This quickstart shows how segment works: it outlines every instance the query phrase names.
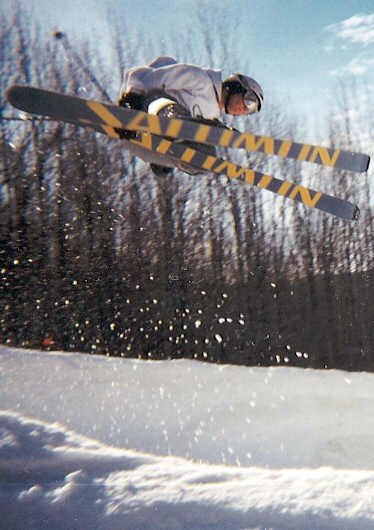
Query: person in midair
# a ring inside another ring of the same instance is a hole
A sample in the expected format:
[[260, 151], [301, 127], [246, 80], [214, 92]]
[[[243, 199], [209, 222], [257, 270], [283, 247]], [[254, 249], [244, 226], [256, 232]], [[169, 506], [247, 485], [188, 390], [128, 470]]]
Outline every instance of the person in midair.
[[[118, 102], [122, 106], [170, 118], [177, 117], [188, 119], [195, 119], [204, 123], [210, 123], [225, 127], [219, 120], [223, 113], [236, 116], [252, 114], [261, 110], [264, 98], [261, 86], [252, 78], [240, 73], [235, 73], [222, 80], [222, 71], [200, 67], [195, 65], [177, 62], [173, 57], [161, 56], [152, 61], [149, 65], [130, 68], [125, 73]], [[172, 168], [151, 163], [151, 168], [156, 175], [165, 175], [171, 172]], [[215, 154], [215, 148], [211, 146], [204, 146], [204, 151], [208, 154]], [[179, 168], [185, 171], [187, 167], [183, 165]], [[129, 132], [129, 138], [134, 134]], [[193, 145], [192, 141], [187, 145]]]

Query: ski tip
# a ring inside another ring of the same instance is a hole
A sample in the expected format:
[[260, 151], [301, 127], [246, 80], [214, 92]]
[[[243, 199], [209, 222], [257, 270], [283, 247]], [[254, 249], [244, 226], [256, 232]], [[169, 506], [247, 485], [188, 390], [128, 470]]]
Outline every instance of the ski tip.
[[370, 156], [366, 154], [355, 152], [341, 151], [340, 157], [337, 161], [337, 169], [347, 170], [360, 173], [365, 172], [368, 170], [370, 162]]
[[21, 103], [22, 95], [24, 91], [25, 87], [23, 87], [18, 85], [14, 85], [7, 89], [5, 94], [6, 100], [14, 106], [18, 108]]
[[356, 153], [354, 153], [355, 158], [352, 165], [352, 170], [358, 172], [367, 172], [369, 168], [370, 162], [370, 156], [366, 154]]

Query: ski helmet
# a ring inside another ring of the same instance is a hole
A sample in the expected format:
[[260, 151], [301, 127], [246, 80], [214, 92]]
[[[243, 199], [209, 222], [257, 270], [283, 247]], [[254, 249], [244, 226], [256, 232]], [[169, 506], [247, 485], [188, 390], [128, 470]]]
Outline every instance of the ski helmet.
[[263, 92], [261, 86], [254, 79], [242, 74], [237, 73], [233, 74], [223, 81], [222, 86], [225, 96], [225, 106], [226, 108], [230, 95], [237, 93], [243, 93], [243, 101], [247, 109], [249, 114], [260, 111], [264, 97], [263, 96]]

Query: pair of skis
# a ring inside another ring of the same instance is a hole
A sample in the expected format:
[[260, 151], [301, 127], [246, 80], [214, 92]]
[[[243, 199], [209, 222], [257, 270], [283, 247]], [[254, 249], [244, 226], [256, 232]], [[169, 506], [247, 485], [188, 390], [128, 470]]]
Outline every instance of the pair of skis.
[[236, 148], [303, 161], [307, 161], [337, 169], [344, 169], [356, 172], [366, 172], [369, 166], [370, 158], [364, 154], [299, 143], [245, 133], [210, 124], [176, 118], [168, 119], [138, 111], [27, 86], [12, 86], [7, 93], [7, 99], [14, 106], [23, 111], [38, 115], [47, 116], [55, 120], [92, 128], [113, 138], [123, 138], [123, 131], [134, 131], [138, 133], [130, 142], [146, 150], [170, 157], [190, 166], [195, 170], [214, 173], [243, 181], [292, 200], [298, 201], [309, 207], [318, 209], [344, 219], [353, 220], [359, 218], [359, 208], [350, 202], [301, 185], [250, 169], [221, 158], [205, 153], [197, 148], [186, 145], [183, 141], [189, 141], [216, 146]]

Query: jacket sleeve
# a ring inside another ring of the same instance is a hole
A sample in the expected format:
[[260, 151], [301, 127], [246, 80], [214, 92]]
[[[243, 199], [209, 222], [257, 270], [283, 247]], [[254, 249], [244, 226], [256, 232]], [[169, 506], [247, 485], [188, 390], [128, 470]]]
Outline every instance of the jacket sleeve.
[[[126, 73], [124, 83], [121, 92], [134, 92], [140, 94], [147, 94], [153, 91], [160, 91], [172, 98], [185, 107], [192, 116], [205, 116], [209, 118], [216, 118], [219, 114], [219, 108], [212, 79], [209, 75], [207, 70], [194, 65], [177, 63], [171, 57], [161, 57], [152, 62], [152, 66], [146, 66], [129, 69]], [[155, 63], [157, 67], [153, 66]]]
[[176, 91], [183, 90], [187, 90], [193, 93], [197, 92], [205, 82], [209, 81], [205, 73], [199, 68], [192, 65], [174, 64], [155, 68], [147, 66], [131, 68], [125, 73], [125, 80], [126, 90], [145, 94], [155, 90], [165, 91], [167, 94], [171, 90]]

